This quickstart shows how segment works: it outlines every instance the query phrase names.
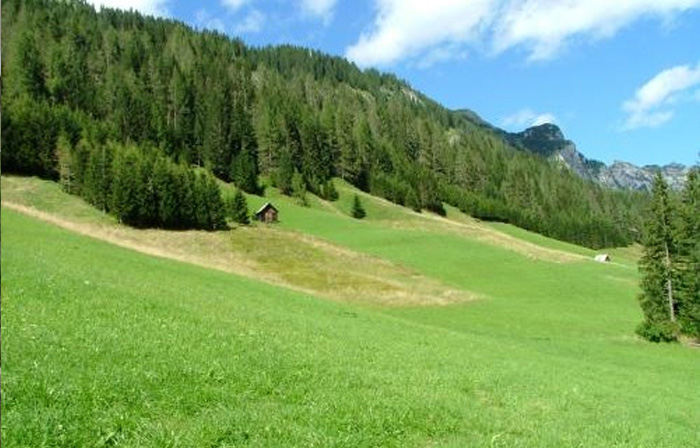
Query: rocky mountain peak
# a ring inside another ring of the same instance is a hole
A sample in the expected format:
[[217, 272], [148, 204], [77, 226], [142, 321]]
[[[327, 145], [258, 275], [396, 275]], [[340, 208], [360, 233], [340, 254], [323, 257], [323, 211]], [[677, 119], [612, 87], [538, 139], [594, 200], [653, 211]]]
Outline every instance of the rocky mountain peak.
[[521, 133], [524, 138], [531, 139], [553, 141], [561, 141], [565, 140], [564, 135], [560, 128], [556, 125], [551, 123], [546, 123], [528, 128]]
[[530, 127], [519, 133], [508, 133], [508, 139], [514, 146], [546, 157], [573, 171], [582, 177], [595, 181], [607, 187], [620, 189], [641, 190], [650, 190], [655, 174], [659, 171], [672, 189], [682, 189], [689, 170], [685, 165], [674, 163], [662, 166], [652, 165], [640, 167], [625, 161], [614, 161], [609, 167], [601, 162], [587, 158], [577, 150], [576, 145], [571, 141], [566, 139], [560, 128], [553, 124], [544, 124], [538, 126]]
[[517, 149], [534, 153], [547, 158], [576, 173], [583, 178], [592, 180], [610, 188], [637, 190], [650, 190], [656, 172], [660, 172], [671, 188], [681, 190], [690, 168], [682, 164], [674, 163], [662, 166], [650, 165], [640, 167], [625, 161], [615, 161], [609, 166], [600, 161], [589, 159], [579, 152], [574, 142], [566, 138], [562, 130], [557, 125], [548, 123], [530, 127], [521, 132], [511, 133], [493, 126], [484, 120], [471, 110], [466, 109], [459, 112], [470, 121], [480, 127], [490, 129]]

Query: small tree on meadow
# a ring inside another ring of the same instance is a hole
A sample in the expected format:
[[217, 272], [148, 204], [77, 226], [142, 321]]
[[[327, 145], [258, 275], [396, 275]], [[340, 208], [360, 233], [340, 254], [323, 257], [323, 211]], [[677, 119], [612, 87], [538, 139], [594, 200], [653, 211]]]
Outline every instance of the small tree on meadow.
[[354, 196], [351, 212], [352, 217], [358, 219], [362, 219], [366, 216], [366, 212], [360, 200], [359, 196], [356, 193]]
[[327, 180], [321, 187], [322, 197], [329, 201], [335, 201], [340, 197], [333, 183], [332, 179]]

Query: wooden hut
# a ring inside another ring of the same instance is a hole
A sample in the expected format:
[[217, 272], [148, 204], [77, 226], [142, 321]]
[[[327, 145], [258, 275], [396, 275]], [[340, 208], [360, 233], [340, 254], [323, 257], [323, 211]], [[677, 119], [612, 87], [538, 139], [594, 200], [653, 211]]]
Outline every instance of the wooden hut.
[[255, 214], [256, 220], [261, 222], [268, 223], [274, 223], [278, 221], [278, 217], [279, 211], [270, 202], [266, 202]]

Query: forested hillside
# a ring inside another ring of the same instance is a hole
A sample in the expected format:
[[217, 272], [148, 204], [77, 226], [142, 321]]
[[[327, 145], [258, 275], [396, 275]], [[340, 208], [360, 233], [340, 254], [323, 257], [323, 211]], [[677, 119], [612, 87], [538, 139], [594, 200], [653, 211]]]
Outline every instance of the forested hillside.
[[[415, 209], [443, 213], [443, 201], [479, 218], [509, 222], [553, 237], [594, 247], [627, 244], [634, 241], [645, 196], [629, 192], [609, 191], [535, 155], [516, 150], [486, 128], [440, 106], [395, 77], [372, 70], [361, 71], [347, 60], [296, 47], [253, 48], [216, 32], [193, 30], [182, 23], [113, 10], [98, 12], [81, 1], [2, 0], [2, 101], [2, 170], [60, 180], [67, 189], [110, 211], [124, 203], [123, 185], [132, 185], [131, 203], [153, 208], [144, 212], [130, 209], [135, 225], [218, 228], [217, 217], [202, 217], [221, 206], [202, 185], [214, 187], [199, 166], [249, 192], [260, 192], [259, 175], [288, 195], [301, 188], [332, 200], [332, 177], [338, 176], [367, 191]], [[183, 218], [169, 214], [183, 194], [172, 193], [182, 178], [190, 179], [189, 211]]]

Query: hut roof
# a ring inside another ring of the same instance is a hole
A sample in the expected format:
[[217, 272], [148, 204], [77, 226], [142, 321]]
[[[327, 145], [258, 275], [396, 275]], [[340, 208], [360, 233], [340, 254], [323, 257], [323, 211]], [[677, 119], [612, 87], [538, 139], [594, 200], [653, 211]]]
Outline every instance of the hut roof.
[[264, 212], [265, 211], [270, 208], [276, 211], [278, 211], [278, 210], [274, 205], [269, 202], [267, 202], [257, 210], [255, 214], [257, 215]]

